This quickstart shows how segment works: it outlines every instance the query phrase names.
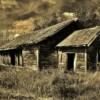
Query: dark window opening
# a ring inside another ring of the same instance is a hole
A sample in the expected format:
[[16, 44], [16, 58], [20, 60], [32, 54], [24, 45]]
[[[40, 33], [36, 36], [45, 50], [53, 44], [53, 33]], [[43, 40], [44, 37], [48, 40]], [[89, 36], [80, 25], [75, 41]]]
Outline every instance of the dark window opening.
[[73, 70], [74, 66], [74, 62], [75, 54], [68, 54], [68, 59], [67, 62], [68, 60], [67, 65], [68, 70]]
[[14, 65], [15, 65], [15, 54], [11, 54], [11, 64]]

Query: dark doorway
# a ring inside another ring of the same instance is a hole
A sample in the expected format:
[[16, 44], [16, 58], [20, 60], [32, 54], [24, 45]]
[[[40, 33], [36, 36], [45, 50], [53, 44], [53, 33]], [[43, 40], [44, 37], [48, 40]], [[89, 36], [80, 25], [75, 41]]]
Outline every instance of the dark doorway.
[[15, 65], [15, 54], [12, 53], [11, 56], [11, 64], [14, 65]]
[[67, 65], [68, 70], [73, 70], [74, 66], [74, 62], [75, 54], [73, 53], [67, 54], [68, 55], [68, 59], [67, 62], [68, 60]]

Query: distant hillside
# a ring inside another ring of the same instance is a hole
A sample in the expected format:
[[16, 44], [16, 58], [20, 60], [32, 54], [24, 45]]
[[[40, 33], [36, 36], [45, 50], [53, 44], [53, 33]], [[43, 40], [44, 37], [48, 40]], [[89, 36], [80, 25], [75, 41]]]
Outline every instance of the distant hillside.
[[[66, 16], [64, 17], [63, 18], [63, 13], [66, 12], [71, 12], [75, 13], [76, 16], [83, 22], [84, 26], [89, 26], [99, 24], [100, 16], [100, 9], [99, 4], [100, 6], [100, 0], [0, 0], [0, 30], [1, 30], [0, 34], [3, 34], [2, 30], [6, 30], [7, 32], [5, 33], [8, 33], [13, 36], [10, 37], [12, 37], [17, 33], [26, 33], [29, 31], [35, 30], [46, 27], [61, 21], [64, 20], [66, 20]], [[7, 31], [10, 30], [10, 32]], [[6, 36], [5, 34], [4, 36]]]

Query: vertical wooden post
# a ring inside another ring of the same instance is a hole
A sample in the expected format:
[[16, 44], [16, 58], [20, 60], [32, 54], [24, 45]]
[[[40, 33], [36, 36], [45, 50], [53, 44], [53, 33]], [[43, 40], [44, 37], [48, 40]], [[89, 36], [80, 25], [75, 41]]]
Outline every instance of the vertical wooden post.
[[8, 55], [6, 53], [6, 63], [8, 66]]
[[11, 59], [9, 54], [8, 57], [8, 65], [11, 65]]
[[59, 59], [59, 55], [57, 50], [57, 67], [58, 69]]
[[74, 71], [76, 71], [77, 65], [77, 53], [75, 53], [74, 64]]
[[23, 66], [23, 64], [22, 55], [19, 55], [20, 61], [20, 65]]
[[6, 55], [4, 55], [4, 64], [6, 64]]
[[21, 61], [23, 67], [24, 65], [24, 61], [23, 50], [22, 51], [21, 55], [21, 59], [22, 63]]
[[1, 54], [0, 57], [0, 63], [2, 63], [1, 58]]
[[18, 52], [18, 66], [20, 66], [20, 54]]
[[8, 55], [6, 54], [5, 58], [6, 56], [6, 65], [8, 65]]
[[96, 58], [96, 64], [98, 64], [98, 53], [97, 51]]
[[4, 54], [2, 57], [3, 61], [3, 65], [4, 63]]
[[61, 66], [62, 64], [62, 52], [60, 50], [58, 53], [58, 68], [59, 68], [63, 67]]
[[1, 54], [0, 56], [0, 65], [1, 63]]
[[2, 55], [1, 56], [1, 64], [3, 64]]
[[37, 66], [36, 66], [39, 71], [40, 64], [39, 66], [39, 50], [37, 48], [36, 53], [37, 58], [36, 56], [37, 60], [36, 58], [37, 62]]
[[22, 59], [22, 54], [18, 54], [18, 64], [19, 66], [23, 66]]
[[2, 57], [3, 61], [3, 65], [4, 63], [4, 54]]
[[3, 54], [2, 56], [2, 65], [3, 63]]
[[15, 58], [15, 65], [18, 66], [18, 55], [16, 53]]
[[87, 72], [88, 62], [87, 55], [87, 51], [85, 49], [85, 72]]

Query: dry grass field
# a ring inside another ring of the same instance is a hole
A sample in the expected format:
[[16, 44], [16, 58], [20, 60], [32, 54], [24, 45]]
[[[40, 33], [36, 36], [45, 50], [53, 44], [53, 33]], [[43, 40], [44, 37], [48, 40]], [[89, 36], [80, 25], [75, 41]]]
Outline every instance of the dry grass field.
[[100, 72], [90, 73], [79, 73], [67, 72], [65, 73], [61, 72], [57, 69], [52, 69], [46, 70], [39, 72], [35, 72], [29, 69], [23, 69], [25, 68], [18, 69], [20, 68], [14, 68], [0, 67], [0, 100], [99, 100], [100, 96]]

